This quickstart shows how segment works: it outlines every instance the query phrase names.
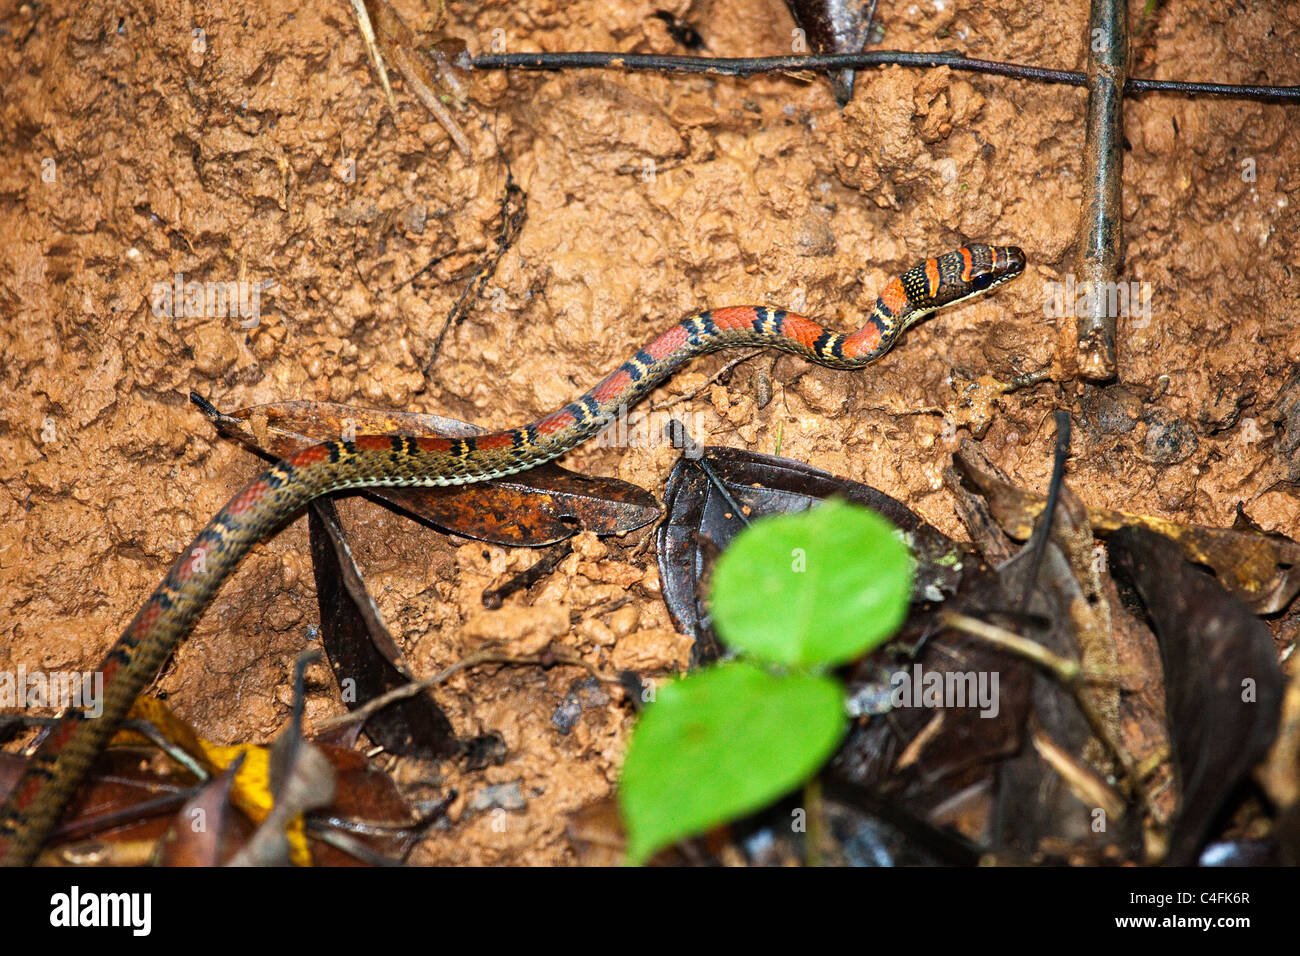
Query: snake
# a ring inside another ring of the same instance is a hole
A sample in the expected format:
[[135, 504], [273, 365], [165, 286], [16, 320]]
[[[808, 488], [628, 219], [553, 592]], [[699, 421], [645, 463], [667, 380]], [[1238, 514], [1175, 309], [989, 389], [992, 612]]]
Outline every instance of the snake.
[[930, 314], [976, 297], [1024, 272], [1025, 258], [1020, 248], [971, 243], [923, 261], [887, 282], [861, 328], [845, 335], [800, 314], [766, 306], [734, 306], [697, 312], [664, 331], [578, 399], [529, 425], [470, 437], [367, 435], [313, 445], [282, 459], [244, 487], [206, 524], [135, 615], [99, 666], [103, 681], [98, 715], [70, 709], [36, 748], [0, 813], [0, 864], [23, 865], [33, 863], [96, 758], [143, 689], [152, 682], [246, 553], [312, 500], [330, 493], [374, 487], [462, 485], [515, 474], [562, 456], [594, 436], [692, 358], [723, 349], [756, 346], [783, 350], [830, 369], [859, 369], [886, 354], [904, 330]]

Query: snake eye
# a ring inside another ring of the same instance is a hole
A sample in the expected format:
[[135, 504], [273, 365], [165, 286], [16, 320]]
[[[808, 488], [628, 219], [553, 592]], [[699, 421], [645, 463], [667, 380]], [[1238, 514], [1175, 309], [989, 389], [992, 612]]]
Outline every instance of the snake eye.
[[992, 271], [978, 273], [973, 275], [970, 282], [972, 289], [976, 291], [982, 291], [988, 288], [993, 284], [995, 276]]

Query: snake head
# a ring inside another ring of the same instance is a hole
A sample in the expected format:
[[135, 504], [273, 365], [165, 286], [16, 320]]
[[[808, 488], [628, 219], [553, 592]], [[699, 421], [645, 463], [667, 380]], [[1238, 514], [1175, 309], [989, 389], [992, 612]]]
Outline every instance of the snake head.
[[933, 258], [926, 259], [893, 280], [882, 291], [864, 329], [848, 337], [844, 350], [858, 361], [869, 361], [888, 350], [902, 331], [938, 310], [973, 298], [1017, 277], [1025, 270], [1026, 258], [1021, 248], [972, 243]]
[[938, 310], [971, 299], [1015, 278], [1024, 271], [1026, 260], [1023, 250], [1014, 246], [994, 246], [972, 243], [923, 261], [895, 280], [882, 294], [876, 310], [888, 317], [902, 316], [900, 331]]
[[937, 305], [946, 306], [975, 296], [1017, 277], [1024, 271], [1026, 259], [1022, 250], [1014, 246], [995, 246], [973, 243], [938, 257], [935, 270], [940, 279], [934, 298]]
[[983, 248], [987, 250], [989, 260], [986, 267], [981, 267], [978, 277], [972, 277], [972, 283], [982, 291], [1019, 276], [1023, 272], [1026, 265], [1026, 259], [1022, 250], [1015, 246], [989, 246]]

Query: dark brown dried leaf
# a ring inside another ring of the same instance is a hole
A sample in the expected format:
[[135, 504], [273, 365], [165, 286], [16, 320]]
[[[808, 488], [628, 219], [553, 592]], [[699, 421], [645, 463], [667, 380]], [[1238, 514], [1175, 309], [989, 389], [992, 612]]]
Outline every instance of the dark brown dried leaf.
[[228, 851], [228, 840], [235, 825], [234, 821], [239, 816], [230, 801], [236, 774], [244, 761], [242, 753], [224, 769], [222, 773], [202, 787], [199, 792], [181, 807], [172, 827], [159, 843], [157, 863], [163, 866], [190, 867], [213, 867], [221, 865]]
[[1190, 565], [1176, 543], [1145, 528], [1131, 527], [1119, 530], [1109, 538], [1111, 568], [1132, 582], [1147, 609], [1159, 641], [1165, 677], [1167, 716], [1181, 788], [1180, 809], [1169, 834], [1168, 864], [1191, 865], [1215, 817], [1243, 777], [1265, 756], [1277, 733], [1284, 683], [1270, 632], [1246, 604], [1226, 591], [1214, 578]]
[[[1254, 532], [1183, 524], [1149, 516], [1088, 506], [1086, 518], [1094, 531], [1104, 536], [1126, 527], [1141, 527], [1162, 535], [1177, 544], [1188, 560], [1213, 568], [1222, 584], [1245, 601], [1259, 614], [1273, 614], [1284, 609], [1300, 591], [1300, 544], [1280, 535], [1268, 536]], [[988, 500], [992, 513], [1005, 532], [1017, 540], [1027, 540], [1044, 505], [1043, 497], [1013, 485], [990, 472], [974, 452], [975, 443], [965, 442], [956, 459], [964, 474], [977, 485]]]
[[[333, 501], [316, 501], [309, 507], [309, 528], [320, 617], [322, 643], [340, 687], [355, 688], [355, 695], [345, 695], [345, 703], [352, 710], [413, 679], [366, 586], [339, 524]], [[366, 720], [365, 733], [391, 753], [437, 759], [454, 755], [459, 748], [450, 722], [427, 690], [386, 707]]]
[[[716, 557], [749, 520], [766, 515], [806, 510], [827, 497], [836, 496], [870, 507], [902, 529], [916, 558], [914, 601], [938, 601], [954, 591], [974, 556], [969, 547], [953, 542], [901, 503], [870, 487], [833, 476], [800, 462], [726, 447], [708, 447], [699, 460], [683, 456], [670, 474], [664, 496], [666, 515], [657, 532], [657, 551], [664, 598], [678, 630], [695, 638], [691, 661], [693, 666], [715, 660], [721, 650], [702, 602], [703, 583]], [[700, 462], [712, 471], [726, 491], [725, 495], [700, 466]]]

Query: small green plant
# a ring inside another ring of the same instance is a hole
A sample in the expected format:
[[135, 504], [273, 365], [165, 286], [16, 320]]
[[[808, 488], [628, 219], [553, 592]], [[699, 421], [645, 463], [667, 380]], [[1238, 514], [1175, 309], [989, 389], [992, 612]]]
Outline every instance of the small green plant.
[[618, 796], [628, 836], [627, 861], [638, 865], [662, 847], [758, 809], [809, 780], [835, 750], [847, 728], [844, 688], [826, 669], [865, 654], [895, 632], [906, 616], [911, 590], [912, 560], [896, 529], [877, 513], [834, 499], [810, 511], [762, 519], [738, 536], [720, 557], [713, 573], [711, 604], [714, 622], [722, 638], [742, 659], [713, 666], [665, 685], [640, 719], [629, 743]]

